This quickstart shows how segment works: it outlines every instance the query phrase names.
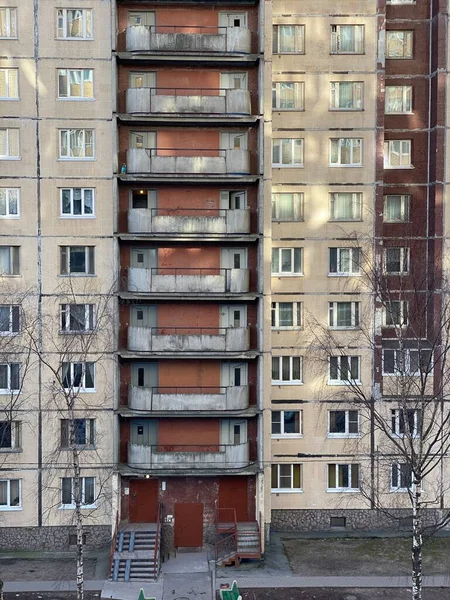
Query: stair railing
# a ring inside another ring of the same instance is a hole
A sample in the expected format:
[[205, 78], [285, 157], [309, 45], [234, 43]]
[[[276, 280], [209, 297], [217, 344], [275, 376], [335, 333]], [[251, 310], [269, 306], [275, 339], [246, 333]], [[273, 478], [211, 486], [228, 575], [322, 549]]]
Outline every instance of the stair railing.
[[119, 513], [120, 512], [116, 511], [116, 517], [114, 529], [111, 546], [109, 560], [110, 574], [112, 573], [113, 563], [117, 540], [119, 521]]
[[157, 520], [156, 535], [154, 549], [154, 579], [156, 580], [158, 576], [160, 566], [159, 561], [160, 539], [161, 526], [162, 516], [162, 503], [159, 503], [158, 506]]
[[262, 515], [260, 511], [259, 513], [258, 531], [259, 551], [260, 555], [262, 555], [262, 537], [264, 529], [263, 530]]
[[[237, 552], [237, 520], [235, 508], [216, 508], [216, 534], [215, 557], [216, 562], [228, 557], [235, 556]], [[221, 522], [223, 524], [230, 524], [230, 526], [226, 527], [221, 526]]]

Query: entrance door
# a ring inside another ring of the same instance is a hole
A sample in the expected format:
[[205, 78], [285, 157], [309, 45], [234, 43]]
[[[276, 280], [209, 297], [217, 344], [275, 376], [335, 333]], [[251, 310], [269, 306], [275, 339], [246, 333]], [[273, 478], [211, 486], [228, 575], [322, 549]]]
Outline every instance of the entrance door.
[[246, 306], [222, 305], [220, 308], [220, 326], [224, 327], [243, 328], [247, 326], [246, 311]]
[[[219, 480], [219, 508], [235, 508], [237, 521], [249, 521], [248, 508], [248, 481], [246, 477], [221, 477]], [[224, 519], [225, 515], [227, 511], [224, 511]]]
[[176, 503], [174, 506], [174, 518], [175, 522], [174, 531], [174, 545], [176, 548], [183, 547], [203, 547], [203, 504], [199, 503]]
[[154, 362], [147, 363], [132, 363], [131, 381], [132, 385], [140, 387], [145, 387], [150, 388], [158, 386], [158, 363]]
[[137, 523], [156, 523], [157, 519], [158, 505], [158, 480], [154, 479], [132, 479], [130, 482], [130, 501], [129, 516], [130, 522]]
[[222, 190], [220, 196], [220, 205], [221, 209], [229, 209], [233, 210], [246, 208], [246, 191], [228, 191]]
[[131, 326], [138, 327], [153, 328], [157, 326], [157, 305], [135, 305], [131, 307]]
[[131, 258], [131, 268], [139, 268], [146, 269], [155, 268], [157, 265], [157, 253], [156, 249], [151, 249], [148, 248], [144, 249], [132, 249]]
[[221, 370], [221, 386], [226, 387], [243, 386], [247, 385], [247, 363], [223, 363]]

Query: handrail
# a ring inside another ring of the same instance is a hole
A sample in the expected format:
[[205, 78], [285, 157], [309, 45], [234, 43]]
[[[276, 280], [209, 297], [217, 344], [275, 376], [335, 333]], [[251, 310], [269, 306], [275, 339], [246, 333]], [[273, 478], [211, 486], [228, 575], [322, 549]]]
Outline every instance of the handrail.
[[231, 527], [220, 531], [222, 535], [221, 540], [216, 537], [215, 554], [215, 560], [219, 561], [219, 553], [220, 547], [225, 547], [223, 559], [225, 557], [227, 552], [232, 553], [237, 553], [237, 521], [236, 510], [233, 508], [220, 508], [216, 506], [216, 536], [219, 535], [219, 525], [221, 521], [220, 516], [220, 512], [232, 515], [230, 521], [225, 516], [223, 522], [226, 523], [231, 522]]
[[160, 502], [158, 503], [157, 522], [156, 537], [155, 541], [154, 554], [154, 577], [156, 580], [158, 575], [160, 566], [158, 558], [158, 553], [160, 545], [160, 533], [161, 529], [162, 509], [162, 503]]
[[116, 511], [116, 520], [112, 540], [109, 559], [110, 571], [110, 575], [112, 571], [115, 550], [116, 546], [118, 530], [119, 522], [119, 513], [120, 512]]

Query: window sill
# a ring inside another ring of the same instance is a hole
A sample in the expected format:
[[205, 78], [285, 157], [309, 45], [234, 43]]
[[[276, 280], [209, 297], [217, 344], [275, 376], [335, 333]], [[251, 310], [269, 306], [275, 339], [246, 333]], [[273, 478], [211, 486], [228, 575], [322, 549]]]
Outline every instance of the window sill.
[[95, 100], [95, 98], [75, 97], [59, 97], [58, 96], [57, 101], [66, 101], [85, 102], [94, 102]]
[[0, 160], [10, 160], [17, 161], [21, 160], [21, 158], [20, 156], [16, 157], [6, 156], [0, 156]]
[[303, 439], [304, 436], [301, 434], [271, 434], [271, 439], [278, 440], [297, 439]]
[[[20, 97], [0, 97], [0, 101], [20, 101]], [[1, 37], [0, 39], [2, 39]]]
[[271, 276], [274, 277], [280, 277], [278, 278], [287, 277], [304, 277], [304, 273], [271, 273]]
[[97, 218], [96, 215], [60, 215], [60, 218], [63, 219], [73, 220], [74, 219], [95, 219]]
[[346, 112], [344, 113], [352, 112], [364, 112], [365, 109], [363, 108], [329, 108], [329, 112], [334, 113]]
[[295, 382], [287, 382], [275, 381], [271, 381], [271, 385], [274, 386], [300, 386], [304, 384], [303, 381]]
[[346, 168], [362, 168], [365, 166], [361, 164], [328, 164], [329, 168], [339, 168], [343, 167]]
[[24, 452], [22, 448], [0, 448], [0, 452], [1, 454], [8, 453], [16, 453], [16, 454]]
[[2, 511], [9, 512], [18, 511], [22, 511], [24, 507], [20, 506], [16, 507], [0, 506], [0, 512]]
[[408, 115], [412, 115], [416, 114], [412, 111], [405, 112], [407, 111], [403, 112], [385, 112], [384, 114], [388, 116], [393, 116]]
[[94, 333], [95, 330], [85, 330], [75, 331], [59, 330], [59, 334], [62, 335], [69, 335], [67, 336], [74, 335], [85, 335]]
[[332, 331], [352, 331], [360, 329], [360, 327], [358, 326], [344, 326], [340, 327], [338, 326], [334, 327], [330, 326], [328, 329]]
[[350, 55], [351, 56], [361, 56], [365, 55], [365, 52], [330, 52], [330, 55], [333, 56], [342, 56], [340, 55], [346, 56]]
[[383, 219], [383, 223], [390, 224], [408, 224], [412, 221], [400, 220], [387, 220]]
[[[77, 506], [73, 505], [61, 505], [59, 508], [59, 510], [75, 510]], [[96, 509], [97, 507], [98, 506], [94, 504], [92, 505], [84, 505], [84, 504], [80, 506], [81, 510], [88, 509]]]
[[302, 327], [294, 326], [288, 326], [282, 327], [284, 326], [280, 326], [278, 327], [271, 327], [271, 330], [274, 331], [298, 331], [302, 330]]
[[96, 157], [91, 158], [81, 157], [80, 158], [76, 157], [67, 157], [69, 158], [62, 157], [58, 157], [56, 160], [59, 162], [93, 162], [97, 160]]
[[411, 492], [412, 488], [390, 488], [390, 493], [404, 493]]
[[271, 219], [272, 223], [300, 223], [304, 222], [304, 219], [286, 219], [284, 220], [282, 219], [273, 218]]
[[413, 170], [415, 167], [413, 165], [405, 166], [391, 166], [383, 165], [383, 169], [386, 170]]
[[16, 36], [12, 37], [14, 36], [0, 36], [0, 40], [17, 40], [20, 39]]
[[58, 277], [66, 278], [75, 277], [97, 277], [97, 275], [96, 274], [78, 273], [69, 273], [67, 274], [58, 274]]
[[328, 277], [358, 277], [362, 275], [361, 273], [328, 273]]
[[88, 394], [92, 393], [96, 393], [97, 391], [96, 389], [92, 389], [76, 388], [75, 387], [71, 389], [64, 388], [65, 393], [66, 392], [70, 392], [78, 394], [79, 393], [88, 393]]
[[20, 220], [21, 218], [21, 216], [19, 215], [0, 215], [0, 219], [5, 220]]
[[327, 488], [327, 493], [360, 493], [360, 489], [358, 488]]
[[271, 491], [271, 493], [276, 494], [286, 494], [299, 493], [303, 493], [303, 489], [282, 489], [272, 488]]
[[301, 51], [295, 52], [296, 51], [291, 52], [286, 51], [284, 52], [273, 52], [272, 55], [303, 55], [307, 54], [303, 51]]
[[327, 435], [327, 439], [356, 439], [361, 438], [361, 434], [359, 433], [355, 434], [335, 433], [328, 433]]
[[90, 38], [74, 37], [65, 37], [61, 38], [55, 37], [54, 39], [57, 41], [94, 41], [94, 38]]
[[273, 106], [272, 111], [273, 113], [282, 112], [280, 113], [289, 112], [305, 112], [305, 108], [274, 108]]
[[353, 218], [355, 219], [347, 218], [331, 218], [327, 221], [330, 223], [341, 223], [352, 222], [350, 223], [357, 222], [363, 222], [363, 219], [361, 218]]
[[20, 392], [20, 390], [12, 390], [0, 389], [0, 395], [4, 395], [9, 394], [7, 395], [15, 394], [19, 394]]
[[340, 381], [334, 380], [328, 380], [327, 384], [331, 386], [341, 386], [358, 385], [362, 385], [361, 381], [359, 380], [352, 380], [344, 381], [338, 380]]
[[[410, 56], [411, 57], [399, 56], [394, 56], [394, 57], [386, 55], [386, 57], [385, 55], [386, 60], [414, 60], [414, 57]], [[389, 31], [388, 29], [387, 31]]]
[[72, 447], [66, 446], [60, 446], [60, 450], [63, 451], [71, 451], [72, 449], [83, 450], [96, 450], [96, 445], [84, 444], [76, 444]]
[[272, 164], [272, 168], [275, 169], [282, 169], [286, 168], [290, 169], [297, 168], [304, 168], [304, 164], [283, 165], [280, 164]]

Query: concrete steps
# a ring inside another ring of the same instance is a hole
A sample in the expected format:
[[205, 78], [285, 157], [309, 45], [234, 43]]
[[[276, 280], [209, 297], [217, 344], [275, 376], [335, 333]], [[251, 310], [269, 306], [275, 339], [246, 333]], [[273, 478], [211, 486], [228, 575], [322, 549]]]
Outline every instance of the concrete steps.
[[[117, 537], [111, 572], [111, 579], [114, 581], [155, 581], [159, 572], [159, 539], [157, 540], [157, 529], [154, 524], [150, 524], [147, 530], [141, 523], [135, 530], [130, 525], [125, 529], [119, 530]], [[158, 548], [157, 556], [155, 562], [155, 548], [156, 544]]]

